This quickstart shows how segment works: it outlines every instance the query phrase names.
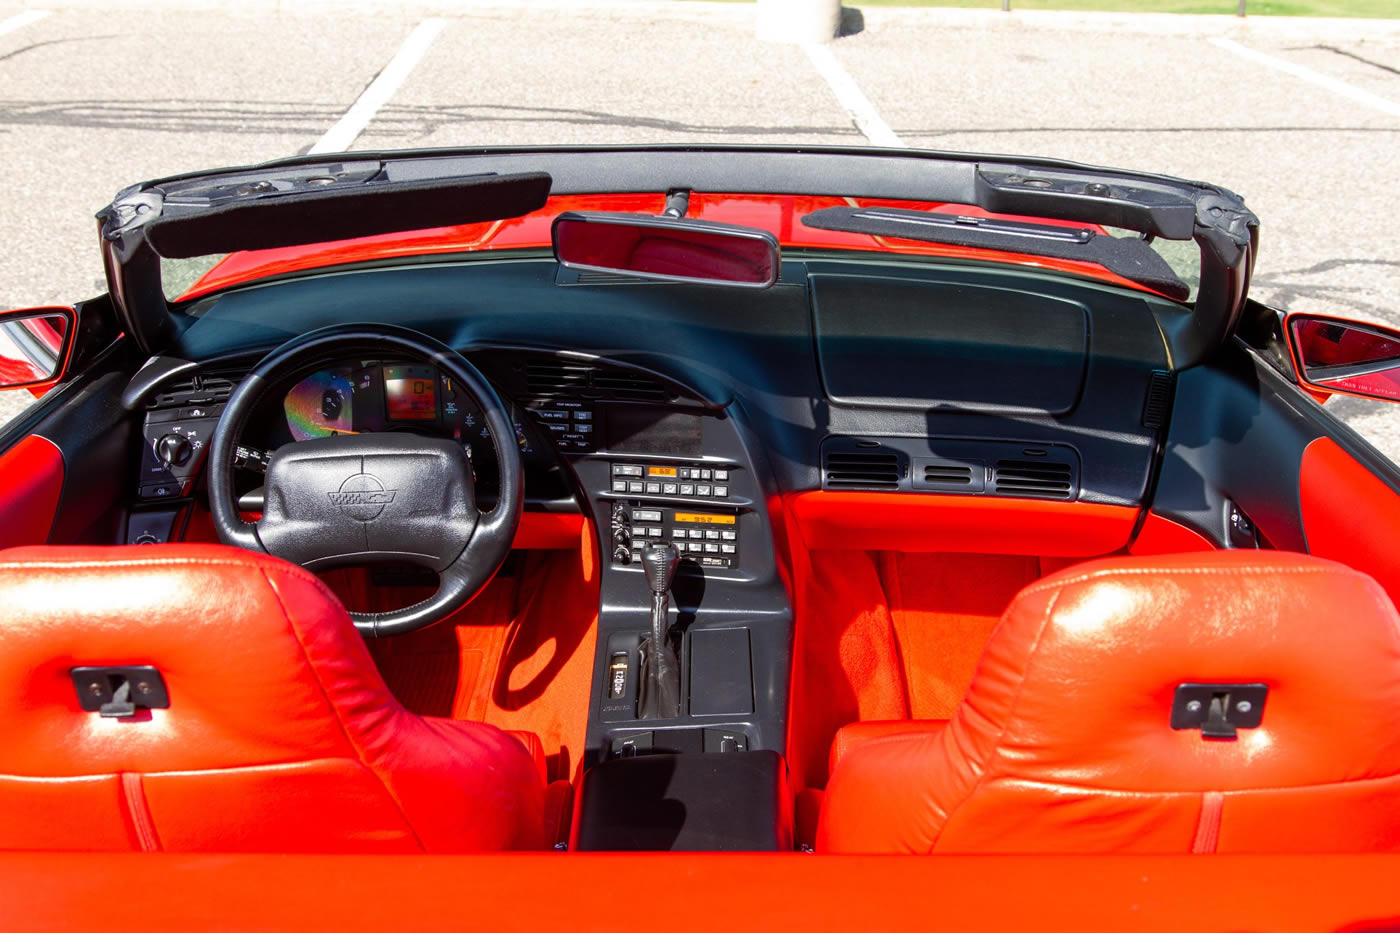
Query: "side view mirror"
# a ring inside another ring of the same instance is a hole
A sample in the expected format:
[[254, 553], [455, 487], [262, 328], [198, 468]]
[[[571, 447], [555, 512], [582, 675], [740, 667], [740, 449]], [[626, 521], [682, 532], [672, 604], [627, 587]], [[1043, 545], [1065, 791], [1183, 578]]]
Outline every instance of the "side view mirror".
[[716, 222], [640, 214], [565, 212], [556, 217], [552, 229], [554, 252], [559, 263], [567, 268], [617, 273], [650, 279], [759, 288], [766, 288], [776, 283], [779, 271], [779, 242], [767, 231]]
[[0, 312], [0, 390], [24, 388], [39, 391], [48, 388], [61, 379], [69, 361], [77, 316], [71, 307], [43, 307]]
[[1400, 403], [1400, 331], [1385, 326], [1311, 314], [1289, 314], [1285, 322], [1285, 328], [1300, 383], [1312, 390], [1327, 393], [1340, 393]]

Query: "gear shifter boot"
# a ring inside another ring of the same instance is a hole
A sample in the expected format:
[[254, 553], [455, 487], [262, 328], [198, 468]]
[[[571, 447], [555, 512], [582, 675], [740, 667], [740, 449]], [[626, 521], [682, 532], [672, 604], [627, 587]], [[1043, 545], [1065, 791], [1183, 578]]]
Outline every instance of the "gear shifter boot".
[[678, 552], [670, 543], [648, 546], [641, 557], [651, 594], [651, 620], [649, 636], [643, 641], [638, 713], [640, 719], [674, 718], [680, 714], [679, 662], [670, 645], [669, 632], [669, 592], [679, 560]]
[[657, 651], [652, 652], [652, 640], [649, 636], [642, 642], [638, 705], [638, 719], [665, 719], [676, 718], [679, 714], [679, 665], [674, 652], [668, 644], [663, 643]]

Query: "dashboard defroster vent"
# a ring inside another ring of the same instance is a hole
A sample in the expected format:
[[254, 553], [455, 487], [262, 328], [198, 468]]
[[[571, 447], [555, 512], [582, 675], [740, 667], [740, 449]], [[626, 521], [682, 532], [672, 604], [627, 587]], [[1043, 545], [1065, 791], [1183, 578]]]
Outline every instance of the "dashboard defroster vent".
[[1075, 470], [1070, 464], [1050, 461], [1014, 460], [998, 460], [995, 465], [993, 492], [999, 495], [1036, 498], [1070, 500], [1074, 497], [1076, 490]]
[[899, 456], [895, 453], [876, 447], [866, 450], [842, 451], [828, 451], [824, 459], [823, 470], [826, 487], [836, 489], [899, 489], [902, 470]]

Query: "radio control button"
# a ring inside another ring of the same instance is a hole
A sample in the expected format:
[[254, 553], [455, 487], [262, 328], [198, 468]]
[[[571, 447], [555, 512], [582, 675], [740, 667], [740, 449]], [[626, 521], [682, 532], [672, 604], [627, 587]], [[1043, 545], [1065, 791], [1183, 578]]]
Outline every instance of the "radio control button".
[[706, 484], [696, 486], [695, 493], [699, 496], [711, 496], [711, 486]]
[[679, 494], [688, 496], [695, 494], [695, 486], [690, 484], [681, 484], [679, 488]]
[[728, 497], [728, 486], [719, 485], [714, 486], [713, 493], [715, 497]]
[[713, 479], [717, 481], [727, 481], [729, 478], [729, 470], [717, 470], [719, 469], [713, 471]]
[[663, 484], [663, 494], [669, 495], [673, 495], [677, 494], [678, 488], [678, 484], [672, 483]]

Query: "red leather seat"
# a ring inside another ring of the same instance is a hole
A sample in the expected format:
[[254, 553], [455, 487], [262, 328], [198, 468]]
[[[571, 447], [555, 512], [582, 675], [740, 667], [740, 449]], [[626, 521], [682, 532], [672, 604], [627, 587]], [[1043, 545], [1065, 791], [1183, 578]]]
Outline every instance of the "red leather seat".
[[[0, 552], [0, 675], [5, 707], [0, 710], [0, 849], [330, 852], [439, 852], [544, 846], [544, 787], [531, 755], [519, 741], [488, 725], [422, 717], [409, 713], [390, 695], [344, 609], [314, 575], [277, 559], [211, 544], [119, 548], [26, 548]], [[162, 672], [170, 708], [145, 710], [128, 719], [106, 718], [79, 708], [71, 667], [150, 664]]]
[[[816, 848], [831, 852], [1351, 852], [1400, 850], [1400, 619], [1383, 589], [1372, 579], [1342, 565], [1304, 555], [1267, 552], [1219, 553], [1089, 562], [1044, 579], [1018, 593], [990, 638], [965, 698], [946, 727], [872, 737], [846, 752], [827, 786]], [[1196, 729], [1173, 730], [1169, 723], [1175, 689], [1183, 683], [1265, 683], [1269, 689], [1259, 727], [1240, 729], [1236, 739], [1207, 739]]]

